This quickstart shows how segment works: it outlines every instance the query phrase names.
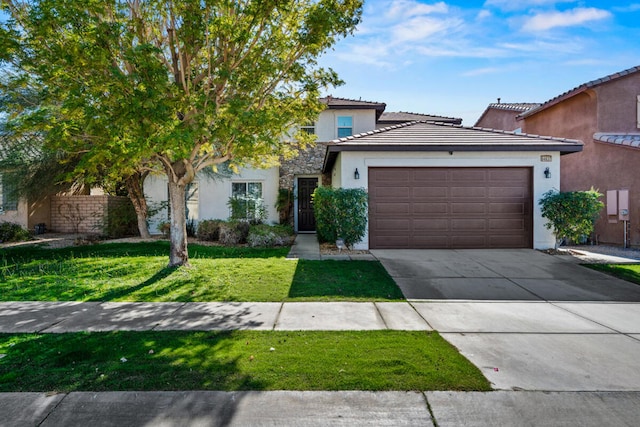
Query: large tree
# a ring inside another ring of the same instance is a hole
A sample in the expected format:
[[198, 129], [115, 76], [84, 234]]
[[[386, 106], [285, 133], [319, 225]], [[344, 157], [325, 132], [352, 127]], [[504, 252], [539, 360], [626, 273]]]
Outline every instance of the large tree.
[[[313, 120], [322, 107], [318, 101], [320, 88], [340, 83], [334, 72], [320, 68], [315, 59], [338, 40], [353, 31], [361, 16], [362, 0], [184, 0], [178, 1], [106, 0], [36, 0], [30, 1], [0, 0], [11, 19], [0, 28], [0, 59], [8, 60], [13, 68], [34, 78], [41, 84], [48, 107], [41, 108], [23, 122], [46, 128], [48, 143], [67, 152], [82, 155], [79, 170], [91, 173], [106, 165], [129, 169], [151, 161], [160, 164], [168, 176], [171, 216], [171, 245], [169, 266], [188, 264], [185, 211], [185, 189], [199, 171], [226, 162], [233, 168], [244, 165], [263, 166], [275, 164], [278, 157], [295, 149], [295, 143], [285, 143], [284, 137], [295, 124]], [[294, 139], [303, 145], [311, 140], [299, 132]]]

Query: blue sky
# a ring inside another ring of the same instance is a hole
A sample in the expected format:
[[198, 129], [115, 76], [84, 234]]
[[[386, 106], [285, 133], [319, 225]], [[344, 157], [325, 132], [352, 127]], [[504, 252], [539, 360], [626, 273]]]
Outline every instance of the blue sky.
[[499, 97], [504, 102], [543, 102], [581, 84], [640, 64], [640, 3], [618, 1], [530, 0], [440, 1], [413, 0], [365, 0], [363, 19], [354, 35], [340, 41], [321, 58], [321, 65], [333, 68], [345, 82], [343, 86], [329, 90], [328, 95], [387, 103], [387, 111], [404, 111], [462, 117], [464, 126], [472, 126], [487, 106]]

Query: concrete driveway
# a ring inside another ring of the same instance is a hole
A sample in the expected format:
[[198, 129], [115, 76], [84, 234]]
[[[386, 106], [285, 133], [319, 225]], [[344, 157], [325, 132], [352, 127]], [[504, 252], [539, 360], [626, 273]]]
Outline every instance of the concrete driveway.
[[580, 266], [572, 256], [553, 256], [532, 250], [373, 250], [373, 255], [379, 259], [421, 316], [446, 339], [454, 345], [473, 363], [480, 368], [496, 389], [516, 390], [571, 391], [640, 391], [640, 286]]

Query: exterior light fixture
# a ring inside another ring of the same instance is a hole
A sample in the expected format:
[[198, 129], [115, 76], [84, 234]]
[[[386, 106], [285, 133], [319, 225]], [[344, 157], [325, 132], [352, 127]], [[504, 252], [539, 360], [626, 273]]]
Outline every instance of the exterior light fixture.
[[359, 178], [360, 180], [360, 175], [357, 168], [356, 167], [354, 174], [354, 179], [358, 180]]
[[546, 167], [544, 171], [544, 175], [547, 179], [551, 178], [551, 173], [549, 167]]

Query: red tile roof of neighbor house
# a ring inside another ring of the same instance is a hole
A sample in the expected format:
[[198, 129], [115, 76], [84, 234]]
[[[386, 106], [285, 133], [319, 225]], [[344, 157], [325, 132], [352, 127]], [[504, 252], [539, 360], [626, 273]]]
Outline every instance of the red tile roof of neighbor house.
[[595, 133], [593, 137], [595, 141], [611, 144], [618, 146], [623, 146], [631, 148], [640, 149], [640, 133]]
[[636, 66], [631, 68], [585, 83], [559, 95], [547, 101], [536, 108], [531, 109], [519, 115], [517, 119], [525, 118], [544, 110], [565, 100], [583, 92], [589, 89], [629, 75], [634, 74], [640, 71], [640, 66]]
[[577, 140], [525, 134], [506, 131], [482, 128], [473, 128], [435, 122], [416, 121], [379, 129], [356, 135], [331, 141], [327, 147], [323, 169], [325, 173], [332, 168], [339, 152], [346, 151], [445, 151], [451, 152], [460, 151], [559, 151], [563, 154], [582, 151], [582, 142]]

